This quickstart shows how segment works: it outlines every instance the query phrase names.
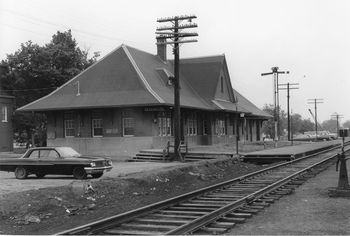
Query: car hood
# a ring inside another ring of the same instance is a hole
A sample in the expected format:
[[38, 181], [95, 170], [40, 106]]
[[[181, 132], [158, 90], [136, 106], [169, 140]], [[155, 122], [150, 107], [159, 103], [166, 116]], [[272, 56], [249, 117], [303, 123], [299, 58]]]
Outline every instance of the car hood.
[[70, 158], [64, 158], [67, 159], [81, 159], [97, 161], [111, 160], [111, 158], [107, 157], [98, 157], [94, 156], [82, 155], [82, 156]]

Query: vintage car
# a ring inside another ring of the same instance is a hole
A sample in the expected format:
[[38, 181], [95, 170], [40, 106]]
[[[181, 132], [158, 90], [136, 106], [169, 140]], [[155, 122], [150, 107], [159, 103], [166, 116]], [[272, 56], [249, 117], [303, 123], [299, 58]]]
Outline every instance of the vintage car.
[[94, 178], [98, 178], [102, 176], [105, 171], [110, 171], [112, 168], [112, 163], [109, 158], [101, 157], [84, 156], [80, 154], [71, 147], [38, 147], [29, 149], [19, 158], [12, 158], [0, 159], [0, 170], [3, 171], [14, 172], [17, 179], [24, 179], [31, 174], [35, 174], [38, 178], [42, 178], [46, 175], [50, 174], [55, 175], [72, 175], [78, 179], [86, 179], [88, 174]]

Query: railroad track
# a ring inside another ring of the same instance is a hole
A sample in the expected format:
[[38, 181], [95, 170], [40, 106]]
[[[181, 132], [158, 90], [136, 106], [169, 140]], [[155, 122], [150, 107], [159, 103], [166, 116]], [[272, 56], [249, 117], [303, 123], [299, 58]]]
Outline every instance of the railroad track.
[[[226, 232], [236, 224], [241, 223], [283, 196], [292, 193], [294, 189], [329, 166], [333, 164], [336, 159], [339, 146], [327, 150], [268, 168], [218, 184], [150, 205], [131, 211], [94, 222], [72, 229], [57, 234], [59, 235], [98, 234], [109, 235], [152, 235], [159, 234], [163, 235], [168, 234], [222, 234]], [[348, 146], [350, 142], [346, 143], [345, 151], [350, 152]]]

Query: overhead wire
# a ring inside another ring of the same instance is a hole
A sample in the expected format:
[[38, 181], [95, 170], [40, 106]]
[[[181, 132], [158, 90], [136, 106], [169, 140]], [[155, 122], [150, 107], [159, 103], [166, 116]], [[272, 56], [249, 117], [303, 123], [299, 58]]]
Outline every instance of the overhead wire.
[[[40, 24], [44, 24], [57, 27], [63, 27], [68, 30], [69, 29], [73, 30], [78, 33], [92, 37], [98, 38], [102, 38], [107, 40], [116, 41], [124, 41], [134, 43], [138, 43], [135, 41], [129, 40], [121, 38], [107, 36], [78, 29], [74, 27], [70, 27], [65, 25], [59, 24], [42, 19], [26, 15], [23, 14], [12, 10], [6, 9], [0, 9], [0, 11], [4, 11], [9, 13], [23, 17], [39, 23]], [[29, 22], [27, 23], [32, 23], [33, 25], [33, 22]], [[31, 33], [35, 33], [37, 32], [33, 32]], [[112, 45], [115, 46], [115, 44]]]
[[59, 87], [46, 87], [48, 88], [43, 88], [27, 89], [19, 89], [7, 90], [1, 89], [0, 91], [9, 92], [19, 92], [34, 91], [45, 90], [52, 89], [56, 89]]

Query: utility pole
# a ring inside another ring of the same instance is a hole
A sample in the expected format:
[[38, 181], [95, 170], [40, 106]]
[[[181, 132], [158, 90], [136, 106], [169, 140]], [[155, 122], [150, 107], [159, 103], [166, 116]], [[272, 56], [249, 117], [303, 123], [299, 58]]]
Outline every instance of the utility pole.
[[291, 144], [293, 147], [293, 115], [292, 117], [293, 113], [292, 108], [291, 110], [291, 114], [292, 114], [290, 118], [290, 123], [291, 137]]
[[238, 113], [238, 98], [236, 95], [235, 99], [236, 111], [237, 116], [236, 125], [236, 153], [239, 158], [239, 138], [240, 140], [239, 135], [239, 119], [240, 115]]
[[274, 121], [275, 133], [274, 135], [275, 147], [277, 147], [278, 135], [278, 129], [279, 111], [279, 104], [278, 85], [278, 74], [289, 74], [289, 71], [278, 71], [279, 68], [277, 67], [273, 67], [271, 68], [272, 72], [264, 73], [261, 74], [261, 76], [272, 75], [273, 73], [274, 77]]
[[320, 99], [317, 98], [313, 99], [308, 99], [308, 104], [314, 104], [315, 116], [314, 115], [315, 123], [315, 132], [316, 136], [315, 139], [317, 142], [317, 131], [318, 133], [317, 126], [317, 104], [323, 103], [323, 99]]
[[[155, 37], [158, 39], [163, 39], [163, 42], [159, 42], [156, 44], [168, 44], [173, 45], [174, 63], [174, 75], [175, 77], [173, 82], [174, 84], [174, 142], [174, 151], [175, 159], [182, 161], [184, 161], [181, 155], [180, 147], [181, 141], [181, 124], [180, 101], [180, 94], [179, 71], [179, 48], [180, 44], [187, 43], [196, 42], [198, 41], [193, 39], [187, 40], [183, 40], [183, 38], [188, 37], [195, 37], [199, 35], [197, 33], [181, 32], [182, 30], [190, 28], [196, 28], [198, 24], [191, 23], [193, 19], [198, 18], [192, 14], [188, 16], [177, 16], [157, 19], [158, 23], [170, 22], [172, 24], [169, 26], [158, 27], [156, 33], [158, 36]], [[186, 24], [182, 24], [183, 21], [187, 21], [190, 22]]]
[[337, 137], [338, 139], [339, 131], [339, 119], [344, 117], [342, 116], [344, 115], [341, 115], [335, 112], [335, 113], [331, 115], [331, 118], [336, 118], [336, 123], [337, 121], [336, 128]]
[[[287, 90], [287, 113], [288, 131], [288, 141], [292, 140], [291, 139], [291, 133], [290, 116], [290, 90], [293, 89], [300, 89], [297, 87], [289, 87], [292, 86], [296, 86], [300, 84], [298, 83], [289, 83], [285, 84], [279, 84], [280, 87], [277, 89], [282, 90]], [[287, 86], [288, 87], [283, 87], [283, 86]]]

